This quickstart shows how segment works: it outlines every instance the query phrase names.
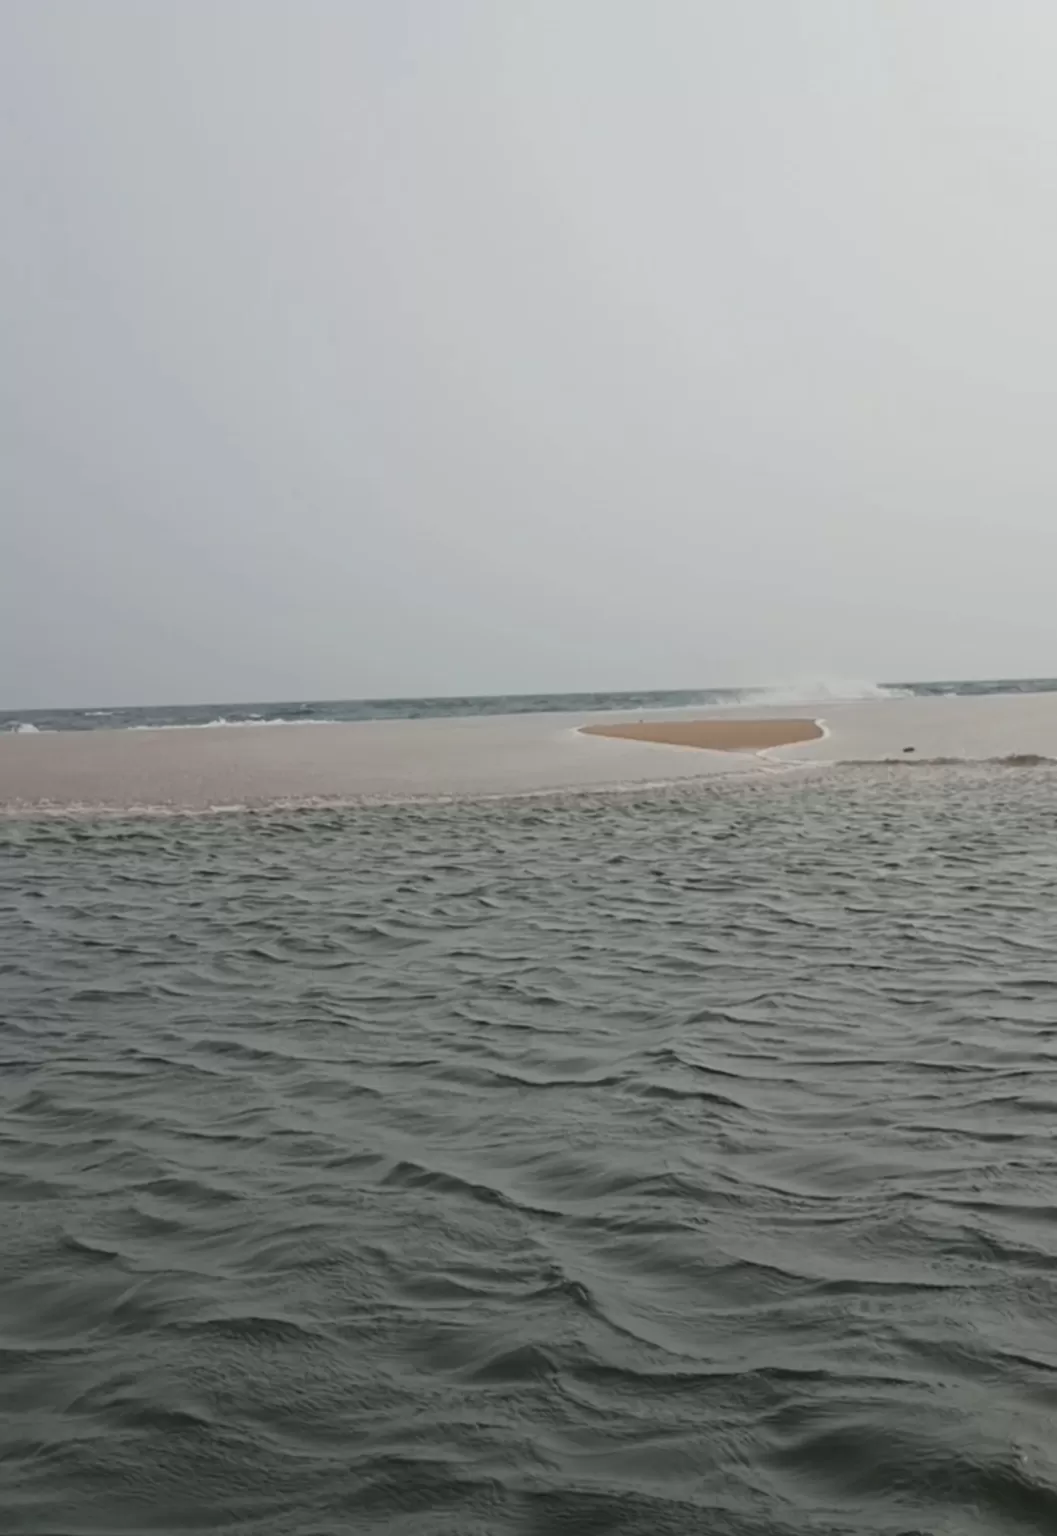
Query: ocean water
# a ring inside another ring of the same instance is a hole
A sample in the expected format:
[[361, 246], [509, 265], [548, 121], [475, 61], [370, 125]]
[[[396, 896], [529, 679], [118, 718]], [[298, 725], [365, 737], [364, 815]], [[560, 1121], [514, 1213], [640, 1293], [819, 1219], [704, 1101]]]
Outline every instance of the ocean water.
[[629, 792], [254, 815], [31, 819], [0, 822], [0, 1363], [0, 1529], [13, 1536], [222, 1532], [227, 1536], [619, 1536], [1020, 1536], [1057, 1530], [1057, 1158], [1057, 841], [1053, 766], [870, 767]]
[[368, 720], [423, 719], [564, 712], [625, 711], [742, 705], [764, 707], [843, 702], [905, 696], [929, 697], [1057, 692], [1057, 678], [879, 684], [864, 681], [826, 678], [800, 681], [773, 687], [573, 693], [354, 700], [203, 703], [194, 705], [0, 711], [0, 731], [71, 731], [354, 722]]

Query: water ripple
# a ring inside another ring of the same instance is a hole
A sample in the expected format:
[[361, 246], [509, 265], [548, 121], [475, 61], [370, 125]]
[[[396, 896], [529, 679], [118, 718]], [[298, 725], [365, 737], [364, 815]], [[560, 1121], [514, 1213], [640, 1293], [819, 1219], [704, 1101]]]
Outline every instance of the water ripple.
[[5, 1533], [216, 1532], [279, 1536], [367, 1533], [718, 1533], [722, 1536], [988, 1536], [1057, 1530], [1057, 1359], [1052, 1324], [1057, 1304], [1057, 910], [1051, 774], [920, 765], [632, 794], [193, 818], [15, 820], [0, 825], [0, 1209], [0, 1505]]

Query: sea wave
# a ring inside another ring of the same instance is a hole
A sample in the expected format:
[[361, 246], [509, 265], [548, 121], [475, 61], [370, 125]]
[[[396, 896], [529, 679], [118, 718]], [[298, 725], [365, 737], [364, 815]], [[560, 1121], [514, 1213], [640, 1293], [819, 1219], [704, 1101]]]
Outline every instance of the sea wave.
[[245, 726], [255, 724], [328, 724], [372, 720], [441, 719], [511, 715], [677, 710], [712, 708], [804, 708], [849, 702], [919, 697], [944, 697], [1057, 692], [1057, 678], [982, 681], [884, 682], [824, 675], [778, 680], [759, 686], [450, 697], [254, 701], [242, 699], [215, 700], [189, 705], [142, 705], [101, 709], [11, 709], [0, 712], [0, 731], [15, 731], [24, 723], [49, 732]]
[[912, 688], [887, 685], [868, 680], [832, 678], [812, 678], [741, 690], [736, 697], [737, 704], [755, 707], [778, 707], [905, 698], [914, 696]]
[[136, 723], [125, 727], [131, 731], [166, 731], [199, 730], [223, 728], [245, 728], [283, 726], [316, 726], [342, 724], [338, 719], [322, 717], [306, 717], [293, 719], [282, 717], [264, 717], [230, 718], [222, 716], [206, 721], [185, 721], [161, 723]]

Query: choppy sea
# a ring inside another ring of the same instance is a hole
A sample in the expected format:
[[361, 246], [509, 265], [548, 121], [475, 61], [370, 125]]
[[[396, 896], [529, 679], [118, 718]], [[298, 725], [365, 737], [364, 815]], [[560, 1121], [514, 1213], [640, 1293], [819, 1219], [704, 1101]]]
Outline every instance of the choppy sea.
[[874, 767], [598, 795], [214, 816], [0, 821], [0, 1529], [12, 1536], [340, 1536], [912, 1536], [1025, 1536], [1057, 1529], [1057, 785], [1052, 766]]

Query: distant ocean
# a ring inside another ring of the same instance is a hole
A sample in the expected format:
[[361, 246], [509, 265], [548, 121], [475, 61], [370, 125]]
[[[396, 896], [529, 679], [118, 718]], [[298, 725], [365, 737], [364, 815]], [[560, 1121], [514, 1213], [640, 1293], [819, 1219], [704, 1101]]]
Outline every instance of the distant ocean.
[[47, 710], [19, 709], [0, 712], [0, 732], [75, 731], [337, 723], [369, 720], [414, 719], [539, 713], [755, 706], [768, 707], [900, 696], [928, 697], [1057, 692], [1057, 678], [1041, 678], [893, 683], [854, 682], [829, 680], [772, 687], [519, 694], [307, 701], [238, 702]]

